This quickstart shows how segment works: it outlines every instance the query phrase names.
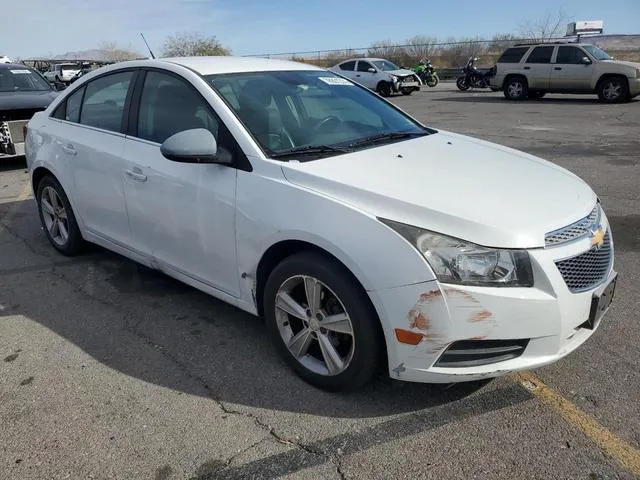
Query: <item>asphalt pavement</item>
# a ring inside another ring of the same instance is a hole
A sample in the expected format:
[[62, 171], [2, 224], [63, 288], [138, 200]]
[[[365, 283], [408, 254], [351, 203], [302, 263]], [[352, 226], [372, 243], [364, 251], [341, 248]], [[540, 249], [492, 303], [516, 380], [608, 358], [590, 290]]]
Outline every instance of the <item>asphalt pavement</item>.
[[[394, 382], [381, 375], [360, 391], [348, 394], [327, 394], [303, 383], [285, 366], [269, 343], [263, 322], [198, 291], [97, 247], [72, 260], [55, 253], [41, 230], [23, 161], [0, 163], [0, 479], [243, 479], [247, 478], [354, 479], [422, 478], [499, 479], [625, 479], [640, 478], [640, 237], [640, 101], [619, 105], [602, 105], [592, 96], [549, 96], [537, 101], [509, 103], [500, 94], [486, 91], [457, 92], [453, 83], [392, 100], [427, 125], [497, 142], [540, 156], [569, 169], [587, 181], [598, 193], [612, 225], [619, 278], [614, 304], [597, 332], [585, 345], [558, 363], [523, 376], [510, 376], [488, 382], [440, 386]], [[455, 177], [448, 179], [452, 196], [461, 196]], [[498, 174], [489, 188], [498, 189], [505, 179]]]

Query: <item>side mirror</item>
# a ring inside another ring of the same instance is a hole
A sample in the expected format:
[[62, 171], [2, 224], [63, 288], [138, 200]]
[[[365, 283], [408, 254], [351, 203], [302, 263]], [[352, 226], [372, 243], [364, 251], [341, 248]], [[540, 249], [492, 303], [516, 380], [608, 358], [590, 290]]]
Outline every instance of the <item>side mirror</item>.
[[592, 63], [590, 59], [586, 56], [585, 56], [581, 58], [581, 63], [585, 65], [590, 65]]
[[376, 69], [374, 68], [370, 68], [369, 67], [368, 72], [372, 73], [376, 73]]
[[160, 147], [161, 152], [164, 157], [173, 161], [185, 163], [205, 163], [228, 164], [232, 163], [232, 157], [230, 153], [223, 149], [218, 149], [216, 140], [211, 132], [203, 128], [197, 128], [176, 133], [164, 141]]

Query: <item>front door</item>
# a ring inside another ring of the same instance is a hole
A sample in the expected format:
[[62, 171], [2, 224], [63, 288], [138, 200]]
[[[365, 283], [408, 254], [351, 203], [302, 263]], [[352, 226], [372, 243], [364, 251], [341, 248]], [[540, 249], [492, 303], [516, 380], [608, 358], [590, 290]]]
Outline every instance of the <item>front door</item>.
[[226, 148], [238, 152], [228, 131], [196, 89], [183, 79], [172, 74], [156, 71], [148, 71], [143, 84], [135, 134], [128, 136], [125, 145], [125, 156], [129, 164], [124, 172], [126, 197], [134, 243], [138, 249], [152, 256], [160, 266], [179, 273], [234, 296], [239, 295], [239, 281], [236, 262], [235, 220], [236, 168], [213, 164], [181, 163], [168, 160], [160, 153], [160, 144], [174, 133], [195, 128], [206, 128], [215, 135], [219, 148]]
[[563, 91], [589, 91], [592, 82], [592, 78], [595, 74], [595, 69], [592, 63], [584, 63], [583, 58], [589, 58], [587, 54], [580, 48], [575, 46], [559, 46], [555, 62], [552, 67], [550, 81], [550, 88], [554, 90]]
[[522, 67], [528, 80], [528, 87], [531, 89], [545, 89], [549, 88], [549, 80], [551, 73], [551, 59], [555, 46], [540, 46], [533, 49], [530, 53]]
[[125, 247], [129, 245], [131, 235], [123, 190], [124, 150], [123, 118], [129, 90], [133, 83], [134, 71], [126, 71], [102, 76], [90, 82], [69, 96], [64, 104], [57, 109], [54, 117], [60, 120], [51, 123], [52, 133], [56, 141], [56, 153], [65, 158], [72, 173], [72, 196], [76, 213], [89, 231]]
[[[355, 75], [355, 81], [368, 88], [375, 90], [377, 86], [379, 80], [379, 76], [376, 70], [371, 63], [367, 61], [359, 60], [357, 64]], [[370, 70], [374, 70], [373, 72]]]

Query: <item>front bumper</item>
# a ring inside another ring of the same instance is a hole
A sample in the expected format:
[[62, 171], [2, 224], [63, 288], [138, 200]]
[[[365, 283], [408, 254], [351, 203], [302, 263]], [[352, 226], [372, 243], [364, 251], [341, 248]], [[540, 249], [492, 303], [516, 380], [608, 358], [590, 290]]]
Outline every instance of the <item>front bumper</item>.
[[[603, 289], [615, 273], [612, 259], [606, 280], [591, 289], [577, 294], [570, 292], [555, 262], [584, 253], [592, 247], [590, 238], [551, 248], [530, 250], [530, 254], [534, 273], [534, 288], [498, 288], [445, 285], [434, 281], [369, 292], [381, 318], [386, 339], [390, 377], [400, 380], [431, 383], [451, 383], [499, 376], [514, 371], [534, 368], [552, 363], [572, 352], [589, 338], [598, 327], [586, 328], [584, 324], [589, 317], [594, 292]], [[515, 340], [528, 339], [523, 352], [515, 358], [483, 365], [463, 367], [443, 367], [435, 365], [450, 345], [462, 340]], [[395, 332], [396, 328], [422, 335], [422, 340], [416, 346], [398, 342]]]
[[13, 121], [0, 121], [0, 159], [11, 158], [24, 155], [25, 151], [24, 146], [24, 142], [23, 127], [27, 124], [29, 120], [15, 120]]

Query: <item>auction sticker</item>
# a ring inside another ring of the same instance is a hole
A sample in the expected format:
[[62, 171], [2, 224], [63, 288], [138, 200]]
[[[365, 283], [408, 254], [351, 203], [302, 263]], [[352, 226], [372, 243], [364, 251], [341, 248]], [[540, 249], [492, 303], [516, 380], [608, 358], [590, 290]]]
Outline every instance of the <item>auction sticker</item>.
[[319, 79], [320, 80], [329, 85], [353, 86], [354, 84], [346, 79], [339, 77], [318, 77]]
[[10, 69], [10, 72], [14, 74], [31, 74], [31, 71], [26, 69]]

